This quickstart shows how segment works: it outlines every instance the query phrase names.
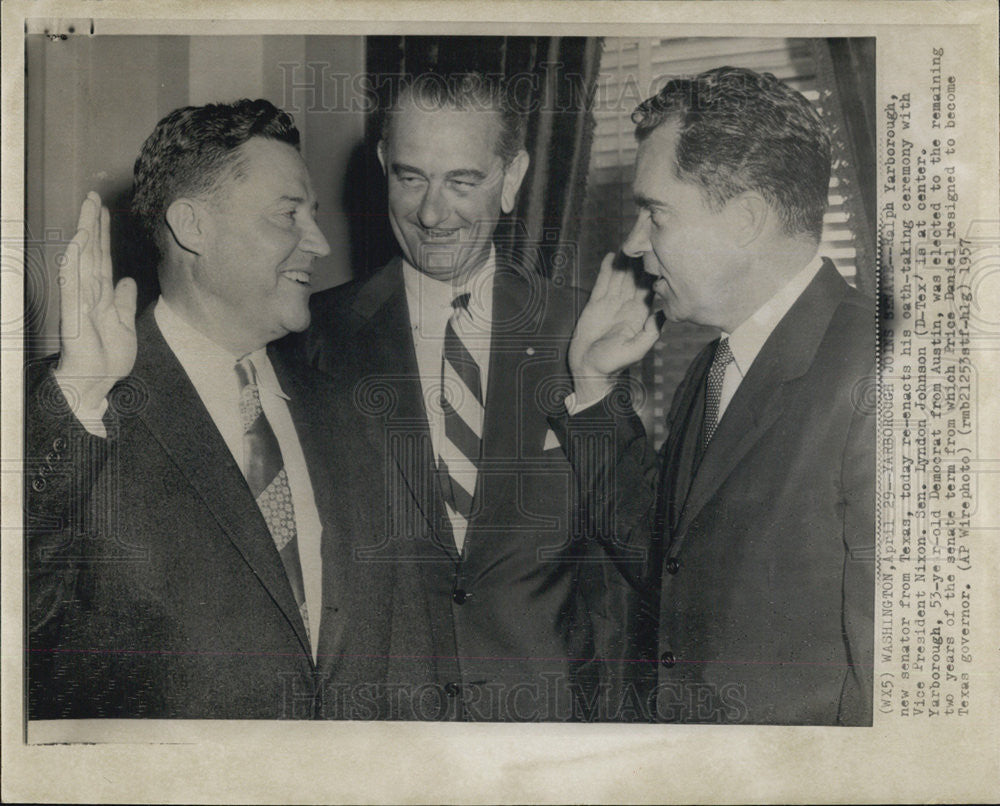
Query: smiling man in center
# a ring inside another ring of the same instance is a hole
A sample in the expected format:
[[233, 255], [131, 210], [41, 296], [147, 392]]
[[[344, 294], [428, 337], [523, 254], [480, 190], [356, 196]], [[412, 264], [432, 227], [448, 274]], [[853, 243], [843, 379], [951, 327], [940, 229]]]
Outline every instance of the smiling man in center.
[[597, 657], [627, 657], [614, 642], [622, 632], [614, 623], [624, 604], [610, 605], [613, 595], [631, 596], [614, 569], [602, 562], [584, 562], [593, 548], [573, 537], [575, 514], [571, 469], [547, 418], [558, 407], [553, 381], [566, 378], [566, 349], [580, 307], [574, 296], [518, 262], [493, 242], [500, 215], [512, 212], [530, 160], [524, 148], [525, 119], [503, 87], [475, 73], [455, 76], [424, 75], [405, 84], [387, 111], [378, 153], [387, 180], [390, 224], [403, 254], [370, 277], [319, 293], [312, 299], [313, 325], [299, 344], [310, 362], [348, 387], [385, 450], [386, 488], [380, 493], [385, 527], [367, 550], [372, 561], [419, 563], [435, 623], [435, 657], [453, 718], [484, 720], [563, 720], [594, 717], [594, 687], [605, 672]]

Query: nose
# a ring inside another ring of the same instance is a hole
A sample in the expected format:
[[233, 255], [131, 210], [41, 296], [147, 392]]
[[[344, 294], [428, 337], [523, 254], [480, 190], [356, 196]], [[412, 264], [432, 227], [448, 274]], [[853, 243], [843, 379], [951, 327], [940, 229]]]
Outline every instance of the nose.
[[303, 251], [318, 257], [323, 257], [330, 254], [330, 248], [326, 239], [315, 220], [311, 217], [306, 217], [305, 223], [302, 226], [302, 236], [298, 247]]
[[440, 186], [429, 185], [422, 199], [418, 212], [418, 219], [421, 225], [426, 228], [433, 228], [438, 226], [450, 216], [450, 209], [445, 199]]
[[649, 236], [649, 214], [641, 210], [632, 229], [622, 245], [622, 251], [629, 257], [639, 257], [643, 254], [650, 251]]

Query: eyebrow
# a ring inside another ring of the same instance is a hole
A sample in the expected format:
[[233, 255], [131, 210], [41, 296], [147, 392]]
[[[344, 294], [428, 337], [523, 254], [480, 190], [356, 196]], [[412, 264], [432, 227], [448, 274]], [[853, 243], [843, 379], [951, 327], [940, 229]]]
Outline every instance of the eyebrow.
[[[290, 202], [293, 204], [305, 204], [306, 201], [305, 196], [291, 196], [284, 194], [278, 197], [278, 202]], [[319, 208], [319, 202], [314, 200], [312, 208], [314, 214]]]
[[407, 173], [413, 173], [422, 176], [426, 175], [416, 167], [401, 163], [392, 163], [391, 169], [394, 174]]
[[[445, 175], [447, 179], [457, 180], [468, 179], [482, 181], [487, 178], [487, 174], [477, 169], [466, 168], [449, 171]], [[397, 175], [403, 173], [412, 173], [420, 176], [426, 178], [426, 174], [418, 168], [402, 163], [392, 163], [391, 168], [392, 172]]]
[[445, 175], [449, 179], [471, 179], [479, 181], [485, 180], [487, 176], [484, 172], [474, 169], [459, 169], [450, 171]]
[[650, 209], [657, 207], [670, 209], [671, 208], [670, 204], [665, 201], [649, 197], [642, 194], [634, 194], [633, 199], [634, 203], [639, 207], [643, 209]]

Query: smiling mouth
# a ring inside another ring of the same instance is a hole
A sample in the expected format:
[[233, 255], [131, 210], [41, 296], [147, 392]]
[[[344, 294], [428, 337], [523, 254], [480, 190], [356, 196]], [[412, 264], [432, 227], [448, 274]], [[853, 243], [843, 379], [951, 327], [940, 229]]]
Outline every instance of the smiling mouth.
[[301, 270], [288, 270], [283, 272], [282, 271], [282, 276], [296, 283], [307, 287], [311, 286], [311, 275], [309, 272]]
[[420, 227], [419, 232], [422, 238], [426, 240], [456, 240], [460, 231], [460, 228], [442, 229], [431, 229]]

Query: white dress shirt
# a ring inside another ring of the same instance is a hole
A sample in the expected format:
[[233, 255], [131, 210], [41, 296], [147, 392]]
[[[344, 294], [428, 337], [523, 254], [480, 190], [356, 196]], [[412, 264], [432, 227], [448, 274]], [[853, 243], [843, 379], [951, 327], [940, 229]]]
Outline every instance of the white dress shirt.
[[[311, 630], [310, 640], [314, 659], [317, 652], [322, 603], [321, 524], [305, 459], [287, 404], [288, 397], [282, 390], [264, 347], [248, 355], [256, 370], [261, 406], [278, 442], [289, 484], [295, 516], [298, 548]], [[244, 434], [239, 405], [240, 391], [235, 365], [242, 356], [235, 356], [206, 337], [180, 317], [161, 297], [156, 303], [154, 318], [166, 342], [182, 366], [239, 467], [245, 476]]]
[[[459, 285], [431, 278], [403, 260], [403, 275], [417, 364], [435, 459], [440, 455], [444, 431], [444, 416], [440, 406], [432, 403], [440, 397], [445, 327], [454, 310], [452, 301], [464, 292], [471, 294], [467, 308], [470, 318], [463, 333], [463, 341], [478, 364], [483, 391], [487, 391], [492, 325], [493, 284], [495, 275], [495, 253], [492, 249], [489, 258], [474, 274]], [[459, 552], [464, 544], [467, 523], [462, 516], [446, 506]]]
[[734, 359], [727, 366], [721, 391], [718, 413], [718, 422], [722, 422], [722, 417], [743, 379], [771, 334], [818, 272], [822, 265], [822, 256], [816, 255], [813, 260], [787, 282], [763, 305], [730, 334], [723, 332], [722, 337], [727, 339]]

